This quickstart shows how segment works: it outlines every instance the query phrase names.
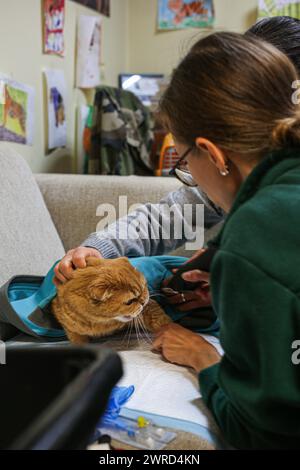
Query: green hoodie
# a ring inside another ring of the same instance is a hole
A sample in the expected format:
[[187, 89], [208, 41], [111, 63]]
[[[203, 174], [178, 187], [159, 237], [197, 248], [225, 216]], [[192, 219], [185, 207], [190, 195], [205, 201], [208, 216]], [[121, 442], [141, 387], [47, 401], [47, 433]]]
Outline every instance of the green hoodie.
[[202, 395], [229, 443], [238, 448], [249, 449], [283, 449], [300, 447], [300, 366], [292, 363], [292, 343], [300, 339], [300, 150], [278, 152], [268, 155], [253, 171], [241, 187], [233, 207], [220, 234], [213, 242], [219, 249], [213, 261], [211, 275], [213, 304], [221, 323], [221, 341], [225, 354], [220, 363], [201, 372], [199, 378]]

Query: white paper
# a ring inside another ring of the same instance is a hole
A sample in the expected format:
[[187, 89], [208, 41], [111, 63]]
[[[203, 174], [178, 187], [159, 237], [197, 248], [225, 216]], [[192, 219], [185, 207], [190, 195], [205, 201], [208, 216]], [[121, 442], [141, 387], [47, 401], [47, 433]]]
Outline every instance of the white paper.
[[[162, 416], [191, 422], [209, 428], [211, 416], [202, 402], [197, 374], [192, 371], [188, 368], [169, 363], [163, 360], [160, 354], [155, 354], [148, 349], [140, 349], [136, 350], [120, 351], [124, 370], [124, 375], [119, 384], [121, 386], [135, 385], [135, 392], [126, 404], [126, 408], [143, 412], [155, 414]], [[217, 349], [221, 355], [223, 352], [219, 344], [219, 340], [211, 336], [205, 335], [201, 335]]]
[[96, 16], [89, 16], [81, 15], [78, 22], [77, 41], [77, 62], [76, 85], [80, 88], [93, 88], [100, 85], [101, 79], [100, 67], [101, 59], [101, 18]]
[[34, 88], [19, 82], [13, 80], [4, 75], [0, 75], [0, 140], [30, 145], [33, 145], [34, 129], [34, 108], [35, 92]]
[[48, 118], [48, 149], [51, 150], [60, 147], [65, 147], [67, 143], [67, 124], [66, 119], [67, 97], [67, 90], [64, 72], [61, 70], [50, 69], [45, 71], [46, 82], [47, 86], [47, 96]]

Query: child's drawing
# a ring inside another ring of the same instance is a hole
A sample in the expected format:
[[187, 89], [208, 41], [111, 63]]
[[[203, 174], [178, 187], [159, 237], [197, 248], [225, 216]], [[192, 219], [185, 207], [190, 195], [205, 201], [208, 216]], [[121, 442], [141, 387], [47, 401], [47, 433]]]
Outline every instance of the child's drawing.
[[64, 73], [62, 70], [56, 70], [49, 69], [45, 73], [47, 88], [48, 128], [48, 151], [60, 147], [65, 147], [67, 143], [67, 122], [66, 118], [67, 106], [67, 91]]
[[33, 89], [22, 84], [5, 79], [1, 79], [0, 96], [0, 140], [14, 142], [24, 144], [32, 144], [33, 130], [33, 117], [34, 95]]
[[52, 87], [50, 91], [50, 99], [54, 107], [55, 119], [55, 123], [56, 127], [59, 127], [60, 125], [64, 125], [65, 121], [65, 108], [64, 101], [63, 97], [56, 87]]
[[190, 28], [201, 28], [213, 26], [214, 20], [214, 11], [213, 0], [158, 0], [158, 30], [166, 30]]
[[44, 0], [44, 16], [45, 20], [44, 29], [44, 52], [47, 54], [52, 54], [62, 56], [64, 55], [64, 34], [65, 12], [65, 0]]

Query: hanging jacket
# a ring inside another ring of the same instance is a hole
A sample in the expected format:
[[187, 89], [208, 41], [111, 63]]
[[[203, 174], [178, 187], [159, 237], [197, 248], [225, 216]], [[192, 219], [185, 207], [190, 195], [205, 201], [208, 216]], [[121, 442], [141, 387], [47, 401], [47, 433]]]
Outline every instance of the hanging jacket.
[[150, 113], [133, 93], [112, 87], [99, 87], [96, 92], [94, 104], [90, 109], [87, 121], [84, 138], [86, 154], [85, 173], [90, 174], [115, 175], [153, 175], [153, 170], [150, 158], [153, 140], [153, 136]]

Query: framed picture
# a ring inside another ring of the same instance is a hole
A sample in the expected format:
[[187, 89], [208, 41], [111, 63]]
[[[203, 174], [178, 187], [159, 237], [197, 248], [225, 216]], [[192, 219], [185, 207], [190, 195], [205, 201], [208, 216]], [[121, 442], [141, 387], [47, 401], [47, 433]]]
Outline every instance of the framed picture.
[[97, 11], [101, 14], [106, 16], [109, 17], [110, 15], [110, 0], [72, 0], [87, 7]]
[[215, 18], [213, 0], [158, 0], [158, 22], [157, 27], [159, 31], [193, 28], [209, 28], [213, 26]]

